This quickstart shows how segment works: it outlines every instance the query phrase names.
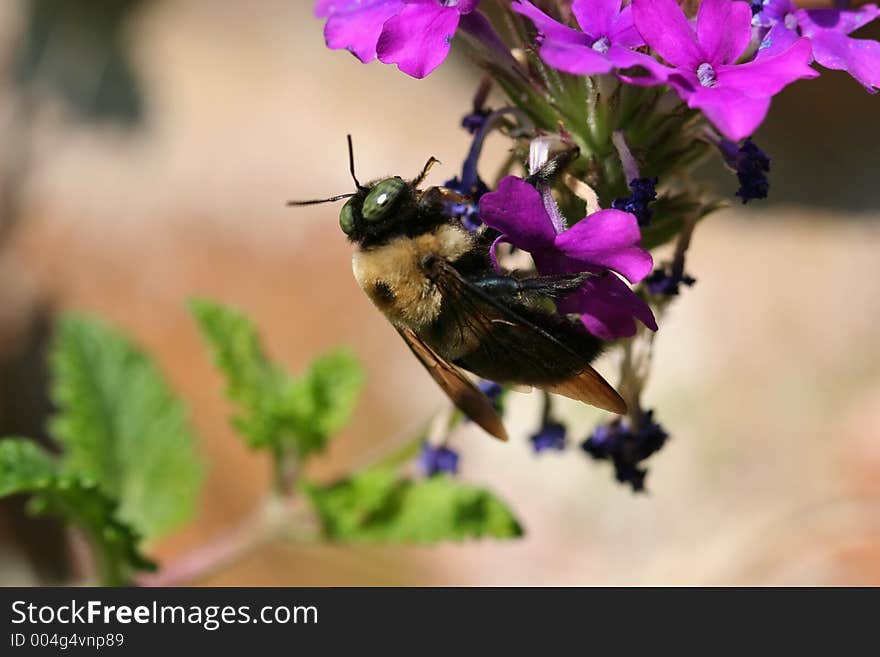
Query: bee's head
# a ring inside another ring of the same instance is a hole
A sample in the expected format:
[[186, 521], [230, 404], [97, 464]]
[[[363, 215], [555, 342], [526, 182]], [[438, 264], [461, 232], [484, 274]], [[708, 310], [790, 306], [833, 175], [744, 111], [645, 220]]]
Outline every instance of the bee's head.
[[378, 242], [389, 236], [399, 233], [412, 217], [417, 203], [417, 194], [415, 186], [398, 176], [378, 180], [358, 189], [357, 193], [345, 203], [340, 212], [340, 227], [351, 241], [364, 245]]
[[414, 180], [407, 181], [398, 176], [383, 178], [362, 186], [355, 175], [354, 158], [351, 138], [349, 134], [348, 141], [350, 172], [357, 191], [324, 199], [305, 201], [289, 201], [288, 205], [299, 206], [336, 201], [348, 198], [340, 213], [340, 227], [350, 240], [362, 246], [370, 246], [381, 243], [394, 236], [418, 234], [442, 218], [436, 211], [436, 200], [432, 194], [423, 195], [417, 190], [436, 160], [432, 157]]

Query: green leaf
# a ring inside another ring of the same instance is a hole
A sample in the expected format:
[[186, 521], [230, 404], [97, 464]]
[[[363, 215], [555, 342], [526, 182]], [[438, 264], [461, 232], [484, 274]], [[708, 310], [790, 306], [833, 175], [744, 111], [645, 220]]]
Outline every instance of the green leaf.
[[156, 566], [139, 551], [140, 536], [134, 529], [117, 519], [117, 504], [98, 489], [96, 482], [85, 480], [74, 474], [65, 474], [55, 459], [30, 440], [18, 438], [0, 439], [0, 497], [15, 494], [33, 494], [28, 508], [35, 514], [49, 513], [59, 516], [82, 530], [93, 547], [98, 564], [100, 580], [104, 585], [120, 585], [128, 582], [134, 570], [153, 570]]
[[245, 436], [252, 447], [267, 447], [277, 440], [280, 432], [278, 407], [285, 380], [285, 374], [270, 362], [265, 355], [256, 329], [250, 320], [240, 312], [203, 299], [195, 299], [190, 302], [190, 309], [197, 321], [203, 336], [211, 347], [215, 363], [226, 378], [226, 396], [238, 405], [240, 411], [232, 420], [237, 430]]
[[355, 357], [347, 350], [338, 350], [316, 359], [302, 379], [293, 382], [287, 387], [281, 408], [295, 437], [295, 448], [298, 455], [303, 456], [324, 450], [328, 439], [347, 424], [356, 404], [364, 379], [361, 367]]
[[212, 349], [215, 362], [226, 377], [226, 394], [239, 407], [232, 423], [252, 447], [281, 451], [290, 448], [300, 457], [323, 450], [329, 437], [343, 428], [350, 418], [363, 383], [362, 369], [353, 355], [343, 349], [316, 359], [302, 378], [292, 378], [267, 358], [253, 323], [239, 311], [203, 299], [191, 301], [190, 306], [204, 336]]
[[508, 507], [490, 492], [474, 486], [461, 483], [447, 476], [439, 476], [424, 480], [398, 479], [391, 469], [372, 468], [328, 487], [306, 486], [306, 490], [321, 521], [326, 539], [340, 541], [402, 543], [433, 543], [441, 541], [483, 537], [512, 538], [521, 536], [524, 531]]
[[0, 441], [0, 497], [21, 493], [31, 492], [45, 488], [53, 482], [57, 472], [57, 467], [51, 456], [32, 441], [21, 438], [5, 438]]
[[58, 410], [50, 424], [50, 432], [65, 449], [63, 468], [65, 472], [95, 482], [104, 495], [120, 502], [116, 517], [147, 537], [158, 536], [188, 519], [194, 511], [203, 474], [193, 435], [188, 425], [185, 410], [153, 362], [123, 335], [96, 320], [82, 317], [68, 317], [60, 323], [51, 358], [53, 381], [51, 393]]

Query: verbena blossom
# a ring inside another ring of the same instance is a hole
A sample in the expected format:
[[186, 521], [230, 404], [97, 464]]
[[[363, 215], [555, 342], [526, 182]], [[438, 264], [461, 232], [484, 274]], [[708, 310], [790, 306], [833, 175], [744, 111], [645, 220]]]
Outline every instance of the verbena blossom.
[[[526, 0], [513, 0], [512, 9], [530, 20], [538, 31], [539, 53], [543, 61], [553, 68], [570, 73], [590, 75], [608, 73], [614, 70], [640, 66], [661, 81], [664, 70], [652, 57], [633, 50], [646, 44], [634, 25], [630, 5], [621, 9], [622, 0], [575, 0], [570, 7], [582, 31], [560, 23], [543, 12]], [[636, 82], [638, 77], [626, 76], [629, 81]]]
[[377, 58], [377, 45], [386, 21], [400, 12], [404, 6], [403, 0], [318, 0], [314, 13], [318, 18], [326, 18], [324, 33], [326, 45], [332, 49], [346, 49], [365, 64]]
[[586, 328], [596, 336], [607, 340], [635, 335], [637, 319], [654, 331], [658, 328], [649, 306], [612, 272], [617, 272], [633, 283], [640, 281], [651, 271], [653, 261], [650, 254], [639, 246], [641, 238], [636, 218], [632, 214], [612, 209], [601, 210], [586, 217], [569, 228], [557, 227], [549, 215], [540, 193], [530, 184], [515, 176], [507, 176], [499, 183], [497, 191], [484, 195], [480, 201], [480, 214], [483, 222], [501, 233], [492, 248], [493, 257], [499, 242], [507, 242], [530, 253], [541, 274], [590, 272], [595, 275], [586, 280], [581, 289], [557, 303], [561, 312], [579, 314]]
[[316, 16], [328, 19], [325, 28], [325, 41], [330, 49], [347, 49], [365, 63], [377, 58], [384, 63], [396, 64], [400, 70], [416, 78], [423, 78], [437, 68], [446, 58], [462, 17], [473, 12], [479, 0], [318, 0], [315, 11]]
[[644, 481], [648, 470], [639, 466], [640, 463], [661, 449], [668, 439], [668, 435], [661, 425], [653, 420], [653, 411], [648, 411], [642, 415], [638, 430], [633, 430], [626, 421], [618, 421], [597, 427], [591, 436], [587, 438], [580, 447], [595, 460], [610, 460], [614, 466], [616, 479], [622, 483], [628, 483], [634, 492], [644, 491]]
[[846, 71], [870, 92], [875, 94], [880, 88], [880, 43], [872, 40], [851, 38], [847, 36], [880, 16], [880, 8], [875, 4], [869, 4], [856, 9], [798, 9], [791, 0], [764, 0], [756, 4], [758, 10], [752, 20], [754, 26], [770, 29], [763, 41], [758, 55], [759, 59], [784, 49], [801, 37], [810, 39], [814, 59], [821, 65], [830, 69]]
[[533, 449], [536, 453], [551, 450], [560, 451], [564, 450], [567, 444], [565, 426], [557, 422], [547, 422], [534, 434], [530, 438]]
[[764, 119], [769, 108], [771, 97], [796, 80], [816, 77], [817, 73], [810, 67], [810, 42], [805, 39], [797, 39], [780, 52], [741, 64], [736, 63], [749, 46], [752, 35], [751, 23], [752, 13], [748, 3], [732, 0], [703, 0], [698, 10], [695, 29], [675, 0], [633, 0], [632, 7], [636, 27], [648, 45], [672, 66], [667, 77], [668, 83], [691, 108], [699, 109], [728, 138], [738, 140], [751, 135]]
[[458, 453], [446, 446], [433, 446], [426, 441], [422, 446], [419, 458], [419, 465], [426, 476], [433, 476], [442, 473], [456, 474], [458, 470], [459, 458]]

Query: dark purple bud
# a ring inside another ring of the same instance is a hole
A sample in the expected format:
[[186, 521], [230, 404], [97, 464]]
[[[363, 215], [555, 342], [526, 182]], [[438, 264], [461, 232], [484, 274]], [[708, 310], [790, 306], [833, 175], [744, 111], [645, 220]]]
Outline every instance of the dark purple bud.
[[728, 165], [735, 170], [740, 187], [735, 195], [742, 199], [743, 205], [751, 200], [767, 198], [769, 190], [769, 181], [767, 175], [770, 170], [771, 159], [748, 137], [741, 146], [723, 138], [718, 146]]
[[435, 447], [426, 442], [422, 446], [421, 452], [419, 458], [419, 464], [425, 475], [430, 477], [442, 473], [448, 473], [452, 474], [457, 473], [458, 469], [459, 456], [457, 452], [445, 446]]
[[619, 482], [629, 484], [634, 492], [643, 492], [647, 469], [638, 467], [639, 463], [660, 450], [668, 439], [668, 435], [662, 427], [653, 420], [653, 410], [643, 414], [638, 430], [634, 431], [623, 421], [618, 420], [606, 425], [598, 426], [594, 432], [580, 447], [595, 460], [609, 460], [614, 464], [616, 478]]
[[676, 273], [670, 270], [663, 268], [653, 270], [652, 274], [645, 279], [644, 283], [651, 294], [661, 296], [675, 296], [679, 294], [681, 285], [692, 286], [696, 283], [696, 279], [685, 273]]
[[629, 184], [632, 192], [631, 196], [614, 199], [612, 203], [612, 208], [633, 214], [637, 219], [639, 226], [644, 227], [648, 225], [653, 214], [653, 210], [649, 205], [657, 198], [656, 185], [658, 181], [657, 177], [650, 178], [642, 177], [632, 179]]
[[564, 425], [555, 422], [551, 422], [546, 424], [535, 434], [530, 437], [533, 448], [536, 453], [548, 450], [554, 450], [561, 451], [565, 449], [566, 445], [566, 429]]
[[493, 381], [487, 380], [480, 380], [477, 385], [478, 389], [485, 394], [497, 409], [500, 407], [501, 398], [504, 391], [503, 387], [499, 384]]
[[469, 134], [474, 135], [481, 130], [490, 114], [492, 110], [485, 108], [480, 109], [476, 109], [463, 117], [461, 123], [461, 127], [465, 129]]

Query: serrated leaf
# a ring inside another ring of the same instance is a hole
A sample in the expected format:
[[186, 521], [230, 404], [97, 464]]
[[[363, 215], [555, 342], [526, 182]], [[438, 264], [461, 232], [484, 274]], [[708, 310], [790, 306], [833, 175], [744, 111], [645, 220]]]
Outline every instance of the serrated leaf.
[[346, 426], [353, 411], [363, 383], [363, 374], [359, 363], [351, 353], [345, 350], [339, 350], [317, 358], [302, 379], [292, 382], [286, 390], [281, 410], [289, 420], [295, 439], [294, 446], [299, 456], [305, 456], [311, 453], [323, 451], [329, 438]]
[[225, 376], [227, 397], [238, 405], [239, 411], [233, 418], [233, 424], [253, 447], [266, 447], [276, 441], [282, 429], [280, 425], [279, 401], [285, 382], [284, 373], [269, 361], [265, 354], [255, 327], [251, 321], [240, 312], [205, 299], [195, 299], [190, 302], [190, 308], [199, 325], [202, 334], [211, 348], [215, 364]]
[[93, 319], [68, 316], [59, 326], [51, 358], [53, 381], [51, 392], [58, 411], [49, 424], [52, 435], [65, 448], [63, 470], [84, 480], [93, 480], [107, 497], [119, 501], [117, 516], [121, 522], [129, 524], [146, 537], [158, 536], [188, 519], [194, 511], [203, 474], [193, 434], [188, 426], [185, 409], [152, 361], [122, 334]]
[[56, 475], [57, 467], [52, 457], [32, 441], [21, 438], [5, 438], [0, 441], [0, 497], [21, 493], [32, 492], [50, 485]]
[[374, 468], [327, 487], [307, 486], [306, 491], [322, 523], [324, 533], [328, 540], [361, 542], [408, 543], [433, 543], [446, 540], [461, 540], [469, 538], [514, 538], [522, 535], [522, 527], [508, 507], [489, 491], [442, 476], [424, 480], [398, 479], [390, 469]]
[[363, 383], [363, 373], [356, 359], [348, 351], [340, 350], [315, 359], [303, 377], [297, 379], [289, 376], [267, 358], [253, 323], [239, 311], [203, 299], [192, 301], [190, 305], [202, 332], [212, 350], [215, 362], [226, 378], [226, 394], [238, 407], [232, 423], [252, 447], [279, 450], [290, 448], [301, 457], [324, 449], [328, 439], [348, 422]]
[[153, 570], [156, 566], [139, 551], [140, 538], [135, 530], [117, 519], [117, 504], [101, 491], [95, 482], [84, 480], [77, 475], [63, 473], [56, 459], [30, 440], [18, 438], [0, 439], [0, 497], [15, 494], [33, 494], [28, 509], [37, 514], [52, 513], [81, 529], [95, 549], [102, 583], [109, 585], [125, 584], [133, 570]]

